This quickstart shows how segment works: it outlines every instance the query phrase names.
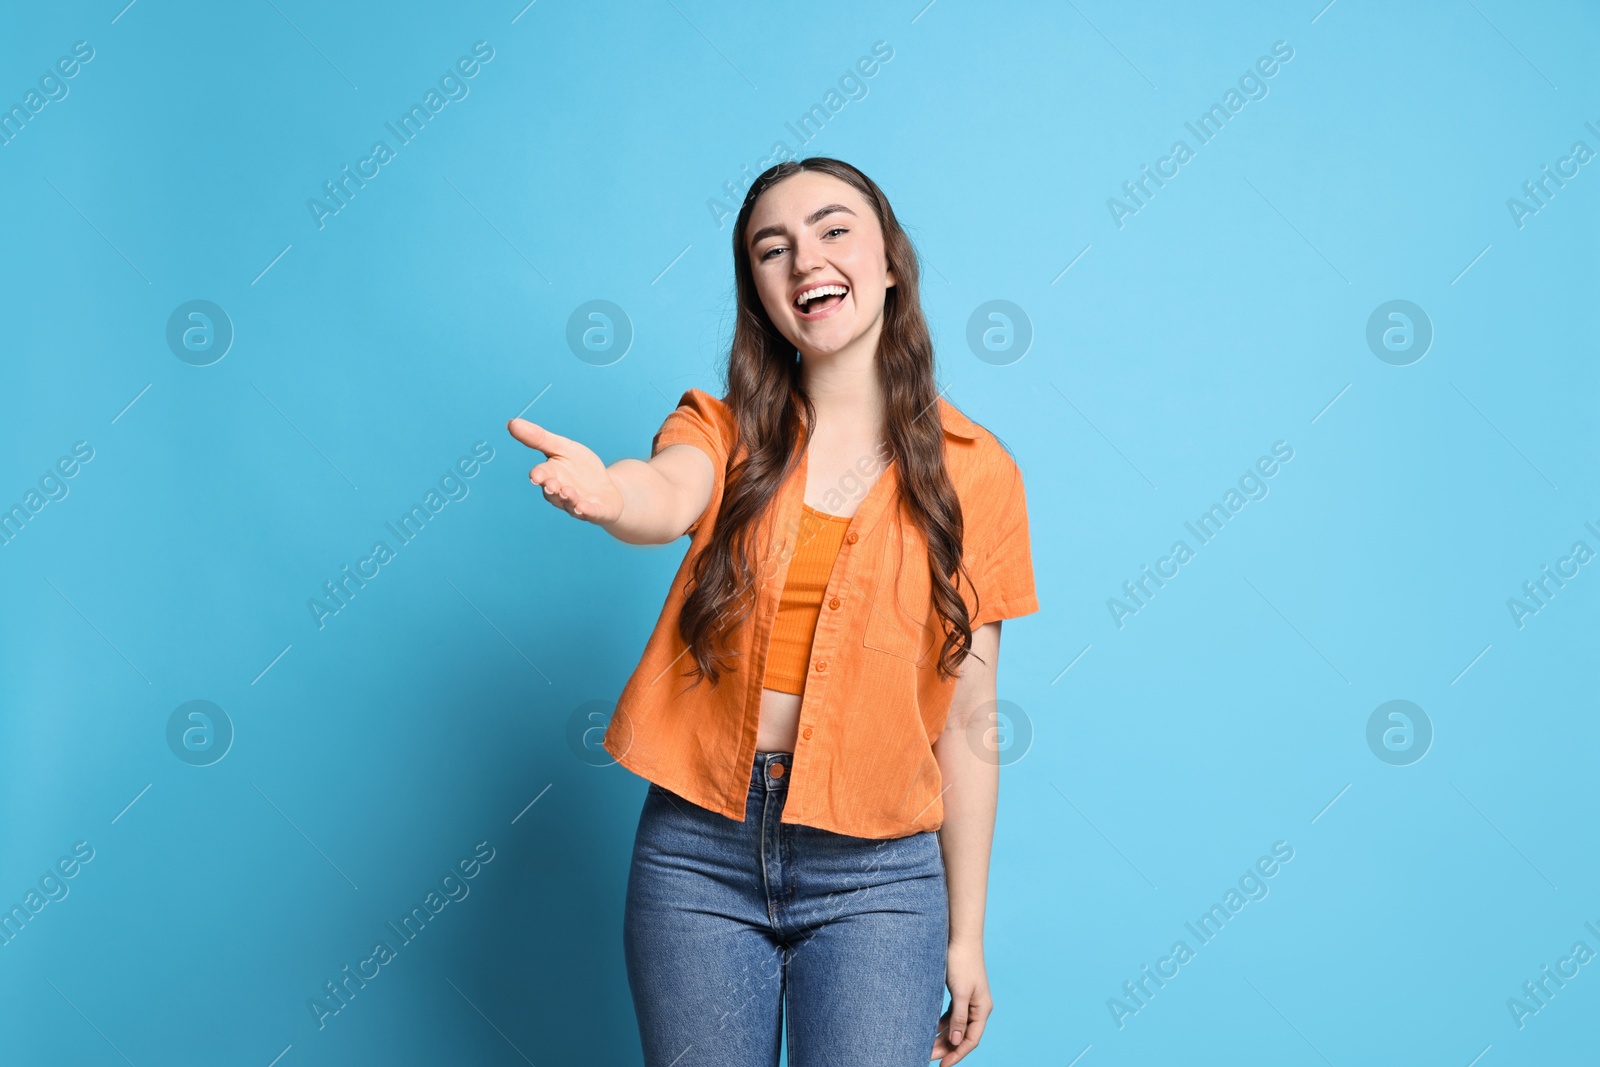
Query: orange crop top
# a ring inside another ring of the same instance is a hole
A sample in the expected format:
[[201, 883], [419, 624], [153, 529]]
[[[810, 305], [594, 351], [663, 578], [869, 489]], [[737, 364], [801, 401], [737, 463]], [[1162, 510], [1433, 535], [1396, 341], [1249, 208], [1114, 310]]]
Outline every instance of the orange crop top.
[[826, 514], [802, 502], [801, 523], [794, 554], [790, 561], [770, 640], [763, 684], [766, 688], [799, 695], [803, 693], [809, 665], [809, 658], [824, 593], [851, 518]]

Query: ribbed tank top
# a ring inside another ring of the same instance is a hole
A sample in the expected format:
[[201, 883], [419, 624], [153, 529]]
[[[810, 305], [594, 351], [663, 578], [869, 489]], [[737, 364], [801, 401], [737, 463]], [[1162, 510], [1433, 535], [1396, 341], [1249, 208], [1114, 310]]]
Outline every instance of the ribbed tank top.
[[801, 520], [794, 554], [790, 561], [769, 646], [763, 685], [767, 688], [797, 695], [803, 693], [810, 652], [826, 586], [851, 518], [832, 515], [814, 509], [802, 502]]

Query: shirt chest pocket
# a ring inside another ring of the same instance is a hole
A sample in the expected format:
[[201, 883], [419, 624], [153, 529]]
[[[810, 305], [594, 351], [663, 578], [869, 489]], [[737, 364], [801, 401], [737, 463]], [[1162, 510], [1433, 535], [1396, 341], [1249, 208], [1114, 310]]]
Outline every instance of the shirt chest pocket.
[[862, 642], [868, 648], [920, 663], [935, 653], [934, 642], [936, 631], [928, 621], [932, 614], [931, 587], [926, 541], [920, 531], [907, 530], [899, 534], [890, 532], [875, 553], [867, 619]]

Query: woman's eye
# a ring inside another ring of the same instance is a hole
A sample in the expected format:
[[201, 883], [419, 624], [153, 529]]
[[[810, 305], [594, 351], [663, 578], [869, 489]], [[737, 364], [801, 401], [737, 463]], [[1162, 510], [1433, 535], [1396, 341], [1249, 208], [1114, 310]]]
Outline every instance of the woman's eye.
[[782, 246], [774, 246], [763, 253], [760, 258], [763, 260], [769, 259], [775, 252], [779, 252], [783, 250]]
[[836, 227], [826, 231], [825, 236], [831, 236], [835, 234], [845, 233], [849, 231], [842, 227]]

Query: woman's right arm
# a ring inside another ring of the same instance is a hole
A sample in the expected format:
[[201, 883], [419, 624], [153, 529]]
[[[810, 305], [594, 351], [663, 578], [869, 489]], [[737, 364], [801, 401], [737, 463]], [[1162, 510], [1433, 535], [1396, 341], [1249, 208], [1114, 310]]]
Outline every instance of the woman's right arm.
[[606, 471], [621, 494], [623, 505], [619, 517], [611, 523], [598, 523], [618, 539], [631, 544], [664, 544], [677, 540], [708, 506], [713, 492], [714, 472], [711, 459], [699, 448], [686, 444], [673, 444], [664, 448], [649, 461], [627, 458], [612, 464]]
[[509, 433], [524, 445], [544, 453], [547, 459], [530, 470], [530, 482], [543, 488], [544, 499], [573, 516], [599, 526], [624, 543], [646, 545], [669, 543], [681, 537], [709, 505], [715, 485], [715, 472], [709, 455], [691, 444], [669, 444], [648, 461], [626, 458], [607, 467], [588, 447], [520, 418], [508, 422]]

